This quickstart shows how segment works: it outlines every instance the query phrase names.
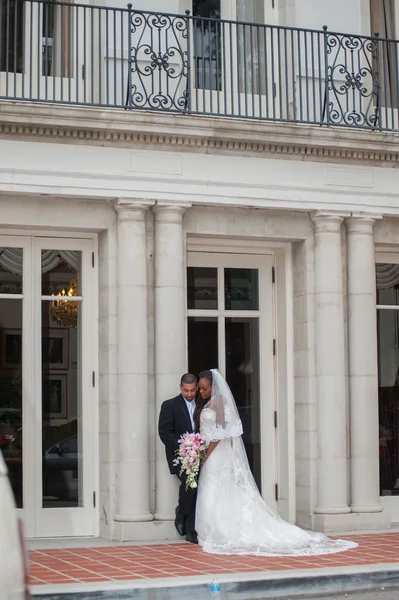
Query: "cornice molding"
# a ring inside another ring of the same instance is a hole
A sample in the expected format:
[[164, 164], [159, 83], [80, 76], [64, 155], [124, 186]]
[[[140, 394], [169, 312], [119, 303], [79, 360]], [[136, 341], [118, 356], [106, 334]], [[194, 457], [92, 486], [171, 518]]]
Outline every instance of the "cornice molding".
[[399, 132], [375, 132], [360, 130], [253, 121], [228, 118], [152, 113], [55, 105], [42, 105], [20, 102], [5, 102], [0, 105], [0, 138], [22, 140], [85, 144], [90, 145], [108, 145], [114, 147], [145, 148], [164, 150], [248, 156], [270, 156], [302, 160], [345, 163], [349, 160], [358, 163], [383, 163], [399, 167]]

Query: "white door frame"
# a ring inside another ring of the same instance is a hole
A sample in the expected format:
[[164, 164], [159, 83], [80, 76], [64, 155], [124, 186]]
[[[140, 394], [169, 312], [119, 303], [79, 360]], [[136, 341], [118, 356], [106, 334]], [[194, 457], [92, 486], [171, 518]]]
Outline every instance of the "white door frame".
[[[35, 470], [35, 459], [33, 451], [29, 452], [25, 442], [25, 434], [34, 422], [34, 401], [33, 386], [28, 383], [33, 381], [33, 372], [30, 357], [31, 353], [28, 346], [24, 341], [27, 336], [26, 332], [32, 332], [32, 310], [33, 298], [31, 262], [32, 250], [32, 238], [13, 235], [0, 235], [0, 247], [15, 248], [22, 248], [23, 252], [22, 281], [22, 294], [0, 294], [0, 299], [17, 300], [22, 301], [22, 366], [23, 370], [22, 383], [22, 429], [23, 435], [22, 458], [22, 488], [23, 508], [18, 510], [25, 523], [25, 534], [29, 537], [34, 535], [35, 512], [34, 499], [34, 493], [36, 481]], [[29, 489], [33, 493], [26, 493]]]
[[[391, 523], [399, 523], [399, 496], [380, 496], [380, 502], [384, 509], [390, 516]], [[377, 249], [375, 253], [375, 263], [399, 264], [399, 253], [397, 247], [390, 249], [387, 248], [380, 251]], [[399, 306], [377, 305], [376, 306], [377, 313], [380, 310], [395, 310], [399, 312]], [[378, 353], [378, 348], [376, 350]]]
[[[274, 324], [274, 298], [272, 281], [271, 277], [274, 260], [272, 253], [257, 255], [197, 252], [189, 252], [187, 266], [206, 267], [216, 267], [223, 272], [223, 268], [249, 268], [258, 269], [259, 275], [259, 310], [247, 310], [227, 311], [223, 308], [216, 310], [187, 310], [187, 316], [206, 317], [217, 317], [219, 321], [218, 336], [219, 368], [225, 375], [225, 330], [224, 323], [226, 317], [256, 318], [259, 322], [259, 366], [260, 375], [261, 463], [261, 471], [262, 493], [269, 505], [276, 506], [275, 491], [275, 485], [277, 481], [277, 441], [276, 430], [274, 426], [274, 413], [276, 409], [275, 386], [275, 358], [273, 354]], [[218, 276], [218, 298], [224, 298], [223, 276]]]
[[288, 521], [294, 523], [296, 519], [296, 479], [295, 456], [295, 415], [293, 313], [292, 248], [290, 242], [279, 242], [257, 238], [249, 239], [227, 237], [201, 236], [187, 232], [186, 249], [188, 257], [191, 253], [209, 253], [239, 255], [247, 255], [249, 259], [254, 254], [261, 255], [272, 254], [274, 258], [275, 270], [274, 303], [275, 332], [277, 343], [277, 351], [275, 359], [276, 378], [275, 383], [275, 399], [278, 415], [277, 440], [278, 449], [276, 461], [277, 479], [279, 490], [278, 510], [282, 517]]
[[[97, 270], [93, 268], [92, 254], [96, 252], [96, 236], [78, 238], [75, 233], [68, 237], [47, 237], [48, 232], [37, 232], [33, 235], [10, 235], [0, 231], [0, 246], [23, 248], [23, 295], [0, 294], [0, 298], [23, 299], [22, 321], [23, 337], [22, 352], [23, 374], [23, 408], [22, 412], [23, 434], [23, 506], [21, 510], [25, 523], [25, 533], [27, 537], [91, 536], [98, 535], [98, 509], [93, 506], [94, 491], [98, 495], [98, 443], [95, 433], [98, 424], [97, 391], [92, 384], [92, 372], [97, 372], [97, 337], [96, 332], [97, 312], [94, 292], [97, 282]], [[41, 305], [43, 298], [41, 294], [41, 249], [82, 251], [81, 286], [82, 299], [81, 338], [87, 344], [81, 355], [82, 389], [82, 399], [81, 418], [83, 429], [82, 441], [83, 445], [82, 479], [84, 483], [83, 508], [42, 508], [42, 422], [41, 381], [42, 375], [41, 352]]]
[[[83, 471], [79, 478], [83, 484], [83, 506], [76, 508], [42, 508], [42, 471], [38, 476], [35, 496], [36, 512], [36, 537], [81, 536], [93, 535], [95, 528], [93, 498], [96, 491], [94, 485], [94, 437], [92, 411], [95, 404], [95, 393], [92, 381], [92, 372], [95, 371], [90, 341], [94, 338], [92, 308], [94, 304], [92, 278], [92, 256], [93, 246], [90, 240], [73, 240], [54, 238], [34, 238], [34, 280], [35, 298], [38, 303], [50, 298], [41, 295], [41, 251], [45, 249], [81, 251], [82, 255], [79, 296], [81, 304], [81, 337], [83, 349], [80, 356], [81, 362], [79, 366], [81, 373], [81, 407], [82, 447], [83, 459], [81, 465]], [[35, 398], [42, 398], [41, 337], [42, 339], [41, 314], [40, 306], [35, 306], [34, 322], [35, 358]], [[42, 427], [41, 404], [36, 402], [35, 420], [38, 425], [35, 429], [36, 435], [35, 445], [36, 465], [42, 464]], [[60, 520], [60, 512], [65, 513]]]

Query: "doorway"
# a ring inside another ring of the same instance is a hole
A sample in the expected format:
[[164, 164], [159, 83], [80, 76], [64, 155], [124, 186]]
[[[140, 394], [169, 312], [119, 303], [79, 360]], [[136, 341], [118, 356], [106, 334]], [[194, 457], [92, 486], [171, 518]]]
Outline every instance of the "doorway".
[[244, 429], [243, 439], [252, 471], [263, 496], [269, 504], [276, 505], [277, 449], [277, 439], [274, 419], [275, 409], [275, 380], [273, 270], [274, 260], [272, 254], [258, 255], [244, 255], [225, 253], [189, 252], [187, 271], [187, 302], [188, 366], [189, 372], [198, 373], [203, 369], [218, 368], [226, 378], [235, 398]]
[[94, 431], [96, 398], [92, 375], [95, 369], [94, 275], [93, 260], [93, 240], [0, 235], [0, 443], [9, 471], [11, 483], [18, 509], [22, 511], [27, 537], [87, 536], [95, 534], [95, 454]]

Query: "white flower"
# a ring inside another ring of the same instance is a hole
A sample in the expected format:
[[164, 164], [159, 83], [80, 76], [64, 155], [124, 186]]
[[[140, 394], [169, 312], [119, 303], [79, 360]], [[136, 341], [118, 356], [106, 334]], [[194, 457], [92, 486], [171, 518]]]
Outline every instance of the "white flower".
[[191, 485], [192, 488], [197, 488], [197, 482], [194, 481]]

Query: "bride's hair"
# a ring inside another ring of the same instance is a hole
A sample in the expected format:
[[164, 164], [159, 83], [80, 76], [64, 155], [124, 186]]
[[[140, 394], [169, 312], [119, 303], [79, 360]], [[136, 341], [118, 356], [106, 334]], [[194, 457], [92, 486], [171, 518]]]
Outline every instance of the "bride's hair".
[[[196, 399], [196, 409], [195, 407], [193, 418], [195, 426], [195, 431], [199, 433], [200, 423], [200, 418], [201, 412], [205, 405], [210, 399], [203, 400], [199, 392], [198, 391]], [[205, 379], [210, 382], [212, 387], [213, 379], [212, 372], [209, 370], [203, 370], [198, 376], [198, 381], [201, 379]]]
[[205, 370], [199, 373], [198, 380], [203, 379], [204, 379], [208, 380], [211, 384], [212, 386], [213, 380], [212, 372], [209, 370]]

